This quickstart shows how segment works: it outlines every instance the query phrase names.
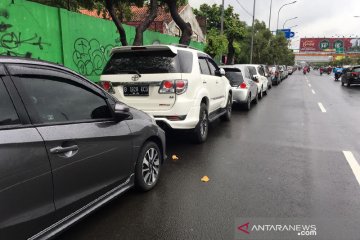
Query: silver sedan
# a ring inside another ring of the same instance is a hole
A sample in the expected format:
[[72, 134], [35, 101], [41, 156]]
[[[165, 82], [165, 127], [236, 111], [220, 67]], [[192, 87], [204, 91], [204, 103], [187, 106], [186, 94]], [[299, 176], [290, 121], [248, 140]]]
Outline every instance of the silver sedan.
[[251, 108], [251, 102], [258, 103], [258, 89], [256, 83], [246, 76], [246, 74], [243, 74], [241, 69], [237, 67], [230, 65], [226, 65], [221, 67], [226, 71], [226, 77], [227, 77], [232, 87], [232, 89], [233, 103], [237, 103], [243, 105], [243, 106], [246, 110], [250, 110]]

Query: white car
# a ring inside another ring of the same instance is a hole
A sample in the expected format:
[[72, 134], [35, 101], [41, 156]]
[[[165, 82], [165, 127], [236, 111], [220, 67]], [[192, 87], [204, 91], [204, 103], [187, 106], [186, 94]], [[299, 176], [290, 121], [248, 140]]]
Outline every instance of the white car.
[[162, 45], [150, 45], [148, 46], [132, 46], [113, 48], [111, 57], [106, 66], [100, 79], [103, 88], [113, 94], [121, 101], [128, 105], [139, 109], [153, 116], [158, 124], [163, 128], [191, 130], [197, 142], [204, 142], [207, 138], [209, 123], [220, 117], [224, 120], [231, 120], [232, 90], [224, 70], [218, 67], [211, 57], [200, 51], [184, 46]]
[[249, 73], [245, 69], [241, 70], [240, 68], [233, 65], [225, 65], [221, 67], [226, 71], [226, 76], [229, 80], [232, 88], [233, 103], [241, 104], [245, 110], [251, 110], [251, 104], [253, 101], [256, 105], [258, 102], [258, 89], [257, 85], [250, 77]]
[[268, 81], [267, 77], [264, 76], [262, 67], [261, 65], [251, 64], [236, 64], [233, 66], [238, 67], [245, 73], [245, 76], [249, 77], [257, 84], [259, 97], [260, 99], [265, 95], [267, 95], [268, 85]]

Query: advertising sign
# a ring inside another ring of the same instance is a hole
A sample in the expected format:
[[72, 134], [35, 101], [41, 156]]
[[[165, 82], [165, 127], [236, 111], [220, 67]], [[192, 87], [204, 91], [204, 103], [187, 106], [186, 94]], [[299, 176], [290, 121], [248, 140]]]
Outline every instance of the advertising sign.
[[329, 52], [333, 51], [334, 52], [344, 52], [342, 51], [351, 52], [360, 52], [360, 38], [301, 38], [300, 43], [300, 51], [303, 52], [323, 52], [321, 51]]

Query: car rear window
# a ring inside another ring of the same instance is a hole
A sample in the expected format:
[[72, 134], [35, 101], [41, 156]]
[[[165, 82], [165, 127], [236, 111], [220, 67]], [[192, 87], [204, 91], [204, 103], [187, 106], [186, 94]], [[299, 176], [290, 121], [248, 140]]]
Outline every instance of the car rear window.
[[140, 51], [122, 52], [114, 53], [104, 69], [103, 75], [122, 74], [127, 74], [134, 73], [135, 70], [141, 74], [168, 73], [192, 73], [192, 68], [193, 58], [191, 52], [183, 51], [179, 50], [177, 55], [171, 51], [167, 50], [163, 50], [161, 51]]
[[236, 86], [236, 87], [240, 85], [240, 84], [244, 82], [243, 76], [240, 70], [232, 68], [225, 68], [226, 74], [225, 76], [229, 79], [231, 87], [232, 86]]
[[354, 68], [352, 72], [360, 72], [360, 68]]

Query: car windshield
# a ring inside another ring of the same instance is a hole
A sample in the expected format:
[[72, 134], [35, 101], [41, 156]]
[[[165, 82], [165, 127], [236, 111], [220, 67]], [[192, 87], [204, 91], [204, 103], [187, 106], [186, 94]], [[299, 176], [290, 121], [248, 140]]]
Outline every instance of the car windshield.
[[137, 72], [141, 74], [171, 73], [188, 73], [192, 71], [192, 54], [184, 51], [179, 51], [179, 54], [175, 54], [171, 51], [163, 51], [141, 51], [119, 52], [114, 53], [105, 67], [102, 75], [127, 74]]
[[237, 69], [225, 68], [224, 69], [226, 73], [226, 77], [229, 79], [231, 86], [235, 86], [236, 87], [240, 85], [240, 84], [244, 82], [243, 76], [240, 70]]

